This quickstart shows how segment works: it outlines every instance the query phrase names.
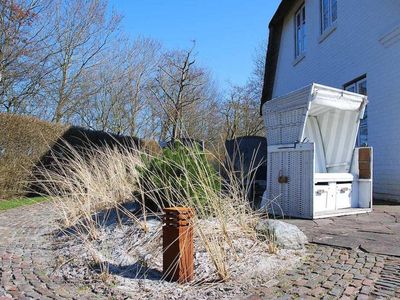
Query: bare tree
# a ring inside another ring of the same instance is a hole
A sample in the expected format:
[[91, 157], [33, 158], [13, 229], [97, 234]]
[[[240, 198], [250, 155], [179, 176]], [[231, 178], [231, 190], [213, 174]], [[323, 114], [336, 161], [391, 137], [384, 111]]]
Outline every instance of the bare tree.
[[182, 138], [185, 133], [185, 113], [204, 102], [210, 100], [210, 78], [205, 70], [197, 66], [194, 53], [194, 45], [191, 49], [184, 51], [173, 51], [165, 53], [163, 64], [160, 65], [158, 73], [155, 79], [156, 85], [152, 90], [155, 97], [164, 113], [164, 118], [161, 122], [161, 137], [164, 139], [168, 131], [172, 139]]
[[[143, 134], [147, 125], [148, 101], [150, 91], [149, 88], [153, 79], [158, 61], [160, 47], [159, 43], [153, 40], [144, 38], [138, 38], [133, 43], [126, 39], [116, 41], [111, 50], [104, 54], [103, 62], [92, 69], [92, 73], [84, 74], [84, 83], [89, 83], [88, 87], [82, 86], [83, 89], [94, 91], [82, 105], [83, 109], [76, 112], [77, 122], [91, 128], [119, 133], [134, 135]], [[88, 92], [82, 92], [82, 94], [91, 94]]]
[[264, 80], [265, 66], [266, 54], [267, 42], [263, 40], [256, 48], [253, 55], [253, 68], [252, 72], [249, 77], [248, 81], [246, 85], [249, 92], [250, 92], [253, 99], [257, 99], [257, 101], [261, 99], [263, 84]]
[[[94, 67], [100, 63], [99, 59], [100, 55], [108, 46], [112, 35], [116, 32], [119, 21], [119, 17], [114, 14], [108, 19], [106, 9], [106, 2], [101, 0], [71, 0], [67, 1], [57, 0], [53, 0], [51, 9], [52, 11], [51, 23], [46, 34], [50, 35], [46, 42], [46, 49], [51, 53], [47, 65], [50, 71], [46, 81], [44, 95], [48, 98], [53, 109], [52, 120], [56, 122], [67, 121], [93, 91], [80, 88], [84, 75], [90, 73]], [[88, 95], [82, 94], [84, 90]], [[86, 87], [90, 86], [86, 83]]]
[[262, 134], [264, 130], [262, 118], [259, 115], [259, 100], [252, 97], [252, 94], [248, 87], [233, 86], [229, 92], [227, 100], [223, 102], [221, 111], [224, 119], [224, 133], [225, 139], [233, 139], [240, 136], [249, 136]]
[[232, 138], [242, 135], [257, 135], [263, 132], [262, 122], [258, 115], [258, 106], [264, 71], [264, 47], [258, 48], [254, 60], [254, 70], [245, 86], [231, 88], [223, 102], [209, 71], [198, 65], [194, 49], [163, 51], [159, 43], [151, 39], [139, 38], [132, 41], [128, 38], [122, 38], [118, 28], [119, 16], [106, 12], [107, 0], [0, 0], [0, 111], [34, 114], [55, 122], [67, 122], [95, 129], [162, 140], [189, 137], [215, 142], [222, 138]]
[[44, 41], [40, 35], [44, 27], [41, 18], [48, 5], [47, 1], [43, 0], [2, 0], [0, 3], [0, 111], [19, 113], [31, 113], [35, 106], [32, 102], [39, 89], [41, 79], [44, 74], [43, 66], [46, 57], [42, 53], [41, 43]]
[[221, 125], [219, 99], [221, 97], [213, 80], [207, 74], [206, 82], [201, 91], [201, 95], [202, 101], [195, 102], [184, 110], [182, 116], [182, 122], [184, 126], [185, 133], [188, 137], [209, 142], [214, 143], [220, 140], [221, 133], [220, 129]]
[[264, 135], [264, 130], [263, 121], [259, 114], [259, 104], [261, 96], [265, 69], [265, 42], [261, 42], [255, 50], [253, 58], [253, 70], [248, 79], [247, 83], [242, 86], [233, 86], [229, 89], [225, 100], [222, 104], [221, 111], [222, 117], [224, 120], [223, 132], [226, 139], [232, 139], [240, 136], [257, 135]]

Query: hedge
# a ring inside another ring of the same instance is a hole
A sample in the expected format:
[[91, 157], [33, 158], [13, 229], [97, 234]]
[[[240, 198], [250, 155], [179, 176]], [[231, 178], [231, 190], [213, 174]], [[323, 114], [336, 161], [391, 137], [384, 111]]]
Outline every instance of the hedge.
[[122, 145], [130, 147], [140, 146], [141, 142], [136, 138], [111, 134], [100, 131], [95, 131], [73, 126], [68, 126], [55, 124], [40, 120], [34, 117], [4, 113], [0, 113], [0, 199], [5, 199], [23, 196], [32, 191], [30, 186], [27, 183], [34, 167], [38, 165], [51, 165], [51, 157], [50, 153], [62, 153], [65, 149], [65, 141], [76, 149], [82, 149], [90, 145], [102, 146], [103, 145]]

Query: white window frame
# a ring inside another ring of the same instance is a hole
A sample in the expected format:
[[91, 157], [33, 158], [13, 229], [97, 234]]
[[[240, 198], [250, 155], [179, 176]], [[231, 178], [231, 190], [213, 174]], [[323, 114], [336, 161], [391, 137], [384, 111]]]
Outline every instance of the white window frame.
[[[321, 28], [321, 34], [322, 34], [328, 30], [330, 30], [336, 24], [338, 11], [337, 8], [337, 0], [320, 0], [320, 8]], [[328, 17], [325, 25], [325, 19], [324, 17], [325, 7], [327, 10]], [[336, 6], [336, 17], [334, 14], [334, 6]], [[327, 8], [325, 6], [325, 2], [327, 2], [328, 7]]]
[[306, 47], [306, 24], [305, 3], [303, 3], [300, 7], [295, 14], [294, 22], [295, 28], [295, 58], [300, 58], [298, 57], [304, 56]]
[[[368, 145], [368, 104], [365, 109], [364, 117], [360, 120], [359, 131], [357, 137], [357, 146], [359, 147]], [[344, 85], [344, 89], [348, 91], [356, 93], [365, 94], [365, 96], [368, 92], [367, 85], [367, 76], [363, 76], [353, 81], [349, 84]], [[365, 83], [366, 89], [366, 93], [362, 93], [360, 90], [360, 86], [364, 83]], [[366, 136], [362, 137], [361, 136], [361, 132], [366, 132]]]

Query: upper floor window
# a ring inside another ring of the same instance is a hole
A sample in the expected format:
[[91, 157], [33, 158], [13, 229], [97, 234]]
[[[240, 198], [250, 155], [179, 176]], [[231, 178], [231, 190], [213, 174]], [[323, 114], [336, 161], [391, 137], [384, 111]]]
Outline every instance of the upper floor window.
[[330, 28], [336, 20], [337, 18], [337, 0], [321, 0], [321, 31], [322, 33], [326, 30]]
[[[362, 146], [367, 146], [368, 144], [368, 105], [365, 110], [363, 119], [361, 119], [359, 128], [359, 132], [357, 138], [357, 146], [361, 147]], [[363, 75], [363, 76], [356, 79], [351, 82], [344, 85], [344, 89], [348, 91], [365, 95], [367, 95], [367, 79], [365, 75]]]
[[305, 6], [304, 3], [296, 13], [295, 18], [295, 30], [296, 28], [295, 37], [295, 56], [296, 58], [303, 54], [304, 54], [305, 50], [306, 35], [306, 31], [305, 24], [306, 26], [305, 11]]

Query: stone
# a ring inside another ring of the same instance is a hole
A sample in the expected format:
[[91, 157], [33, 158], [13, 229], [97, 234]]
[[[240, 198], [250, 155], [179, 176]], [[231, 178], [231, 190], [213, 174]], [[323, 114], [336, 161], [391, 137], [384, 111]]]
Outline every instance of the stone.
[[299, 296], [303, 296], [308, 295], [311, 293], [311, 289], [310, 289], [306, 287], [299, 287], [297, 290], [297, 294], [298, 292]]
[[314, 280], [308, 280], [305, 284], [304, 286], [309, 288], [312, 289], [316, 288], [319, 284], [318, 281]]
[[259, 234], [265, 237], [274, 239], [276, 243], [280, 248], [287, 249], [303, 249], [305, 245], [308, 241], [306, 236], [297, 226], [282, 221], [276, 220], [262, 220], [257, 224], [256, 229]]
[[304, 286], [307, 282], [307, 280], [303, 279], [299, 279], [295, 281], [294, 284], [294, 285], [299, 286]]
[[348, 281], [344, 280], [345, 279], [340, 279], [340, 280], [336, 282], [336, 286], [337, 285], [344, 288], [345, 287], [348, 285]]
[[340, 280], [341, 276], [336, 274], [332, 275], [328, 278], [328, 279], [333, 282], [338, 282], [336, 281]]
[[362, 283], [364, 286], [373, 286], [374, 285], [374, 281], [373, 281], [369, 279], [364, 279]]
[[342, 294], [344, 290], [343, 288], [339, 286], [335, 286], [330, 292], [329, 290], [329, 294], [336, 297], [340, 297]]
[[382, 268], [378, 267], [374, 267], [370, 270], [375, 273], [380, 273], [382, 270]]
[[356, 273], [355, 275], [354, 273], [354, 279], [357, 280], [363, 280], [367, 277], [366, 276], [360, 273]]
[[344, 254], [340, 255], [339, 259], [342, 261], [344, 261], [348, 260], [348, 255]]
[[364, 268], [370, 269], [374, 267], [374, 263], [368, 262], [364, 264]]
[[335, 283], [331, 281], [327, 281], [323, 283], [323, 287], [328, 289], [332, 289], [334, 287]]
[[371, 293], [372, 289], [370, 286], [363, 286], [360, 292], [361, 294], [365, 294], [367, 295]]
[[261, 300], [261, 298], [257, 295], [252, 295], [246, 298], [244, 299], [249, 300]]
[[363, 250], [371, 253], [375, 253], [388, 255], [395, 256], [400, 256], [400, 248], [391, 240], [387, 241], [382, 240], [378, 241], [366, 241], [360, 246]]
[[354, 276], [352, 273], [347, 273], [343, 275], [343, 279], [348, 280], [352, 280]]
[[285, 294], [280, 297], [276, 299], [278, 300], [288, 300], [292, 299], [292, 296], [288, 294]]
[[330, 295], [326, 295], [321, 299], [326, 300], [330, 300], [337, 299], [337, 298]]
[[356, 288], [350, 286], [346, 288], [344, 292], [344, 294], [349, 296], [355, 294], [356, 290]]
[[355, 264], [356, 260], [353, 258], [351, 258], [347, 260], [346, 263], [346, 264], [353, 265]]
[[350, 284], [353, 286], [357, 288], [360, 288], [362, 285], [362, 281], [360, 280], [355, 280]]
[[374, 280], [379, 278], [379, 273], [374, 272], [370, 272], [372, 273], [368, 274], [367, 278]]
[[317, 288], [314, 288], [311, 292], [314, 297], [319, 297], [325, 294], [326, 292], [324, 288], [320, 287], [315, 287]]

